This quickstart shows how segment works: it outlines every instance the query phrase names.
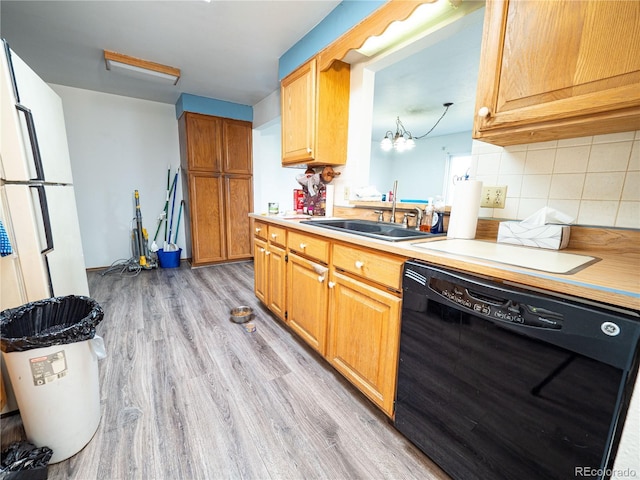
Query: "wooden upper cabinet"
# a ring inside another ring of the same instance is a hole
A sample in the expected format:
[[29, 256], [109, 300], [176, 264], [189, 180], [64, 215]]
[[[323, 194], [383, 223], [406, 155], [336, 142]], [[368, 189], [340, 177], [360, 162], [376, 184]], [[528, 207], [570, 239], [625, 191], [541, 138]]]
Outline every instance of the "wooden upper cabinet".
[[318, 70], [316, 57], [297, 69], [281, 81], [282, 140], [282, 165], [306, 164], [311, 165], [344, 165], [346, 161], [349, 103], [350, 77], [350, 65], [340, 61], [335, 61], [324, 71]]
[[244, 121], [229, 119], [223, 119], [222, 122], [224, 145], [223, 143], [223, 158], [224, 172], [229, 173], [248, 174], [252, 174], [252, 123]]
[[282, 141], [282, 163], [293, 163], [305, 161], [314, 157], [314, 143], [315, 91], [316, 62], [314, 60], [303, 65], [284, 79], [281, 84]]
[[640, 4], [637, 0], [625, 1], [528, 1], [488, 0], [486, 8], [473, 138], [503, 146], [640, 129]]
[[[190, 171], [221, 172], [222, 146], [222, 118], [194, 113], [186, 112], [179, 118], [179, 126], [180, 144], [183, 151], [181, 157], [183, 159], [183, 167]], [[184, 163], [186, 158], [186, 166]]]

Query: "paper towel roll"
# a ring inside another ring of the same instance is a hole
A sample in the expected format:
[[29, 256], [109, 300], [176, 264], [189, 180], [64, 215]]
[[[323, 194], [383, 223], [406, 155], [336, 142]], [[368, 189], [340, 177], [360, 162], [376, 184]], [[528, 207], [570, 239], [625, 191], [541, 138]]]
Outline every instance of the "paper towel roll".
[[482, 181], [463, 181], [456, 184], [454, 188], [450, 217], [447, 234], [447, 238], [473, 239], [475, 237], [482, 192]]
[[330, 217], [334, 216], [333, 215], [334, 199], [335, 187], [332, 185], [326, 185], [326, 191], [325, 212], [325, 216]]

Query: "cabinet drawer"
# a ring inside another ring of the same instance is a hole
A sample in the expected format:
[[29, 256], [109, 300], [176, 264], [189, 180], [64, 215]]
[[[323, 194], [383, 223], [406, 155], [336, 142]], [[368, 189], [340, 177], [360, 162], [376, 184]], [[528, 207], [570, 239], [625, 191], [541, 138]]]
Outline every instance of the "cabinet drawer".
[[254, 234], [255, 236], [264, 240], [267, 240], [268, 226], [267, 224], [258, 221], [254, 221]]
[[268, 240], [272, 243], [277, 244], [282, 246], [286, 246], [286, 233], [287, 233], [286, 229], [272, 225], [269, 225]]
[[329, 241], [321, 238], [304, 234], [294, 231], [289, 231], [287, 245], [289, 249], [327, 264], [329, 257]]
[[336, 244], [333, 248], [333, 263], [334, 267], [359, 276], [368, 280], [373, 281], [392, 288], [399, 291], [401, 287], [401, 275], [404, 259], [400, 257], [389, 256], [381, 253], [369, 250], [365, 250], [346, 245]]

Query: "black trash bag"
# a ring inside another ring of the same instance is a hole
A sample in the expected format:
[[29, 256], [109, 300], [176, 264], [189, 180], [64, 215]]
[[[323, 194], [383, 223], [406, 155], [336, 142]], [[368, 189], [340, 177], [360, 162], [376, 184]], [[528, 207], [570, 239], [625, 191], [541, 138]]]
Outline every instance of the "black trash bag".
[[6, 353], [24, 351], [57, 345], [68, 344], [92, 339], [95, 335], [96, 326], [105, 317], [101, 306], [94, 300], [88, 297], [71, 295], [60, 297], [50, 298], [29, 303], [19, 307], [0, 312], [0, 350]]
[[45, 480], [48, 475], [47, 471], [49, 461], [52, 457], [53, 451], [46, 446], [38, 448], [34, 445], [27, 441], [23, 441], [13, 443], [1, 453], [0, 474], [0, 480]]

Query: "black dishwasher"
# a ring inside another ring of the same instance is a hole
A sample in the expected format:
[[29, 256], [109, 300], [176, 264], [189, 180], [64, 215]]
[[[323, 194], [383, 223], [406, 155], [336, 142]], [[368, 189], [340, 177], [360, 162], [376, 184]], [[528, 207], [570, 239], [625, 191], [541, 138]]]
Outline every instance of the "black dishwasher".
[[395, 426], [454, 479], [533, 479], [605, 478], [612, 464], [638, 368], [638, 348], [640, 325], [636, 312], [613, 311], [566, 298], [554, 297], [435, 267], [415, 260], [405, 263], [403, 275], [403, 302]]

